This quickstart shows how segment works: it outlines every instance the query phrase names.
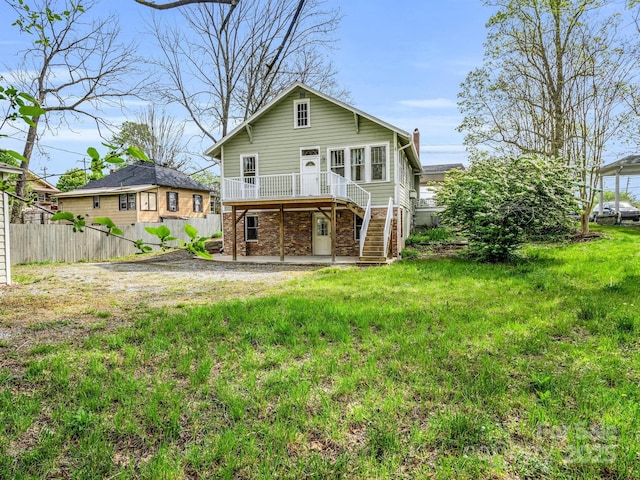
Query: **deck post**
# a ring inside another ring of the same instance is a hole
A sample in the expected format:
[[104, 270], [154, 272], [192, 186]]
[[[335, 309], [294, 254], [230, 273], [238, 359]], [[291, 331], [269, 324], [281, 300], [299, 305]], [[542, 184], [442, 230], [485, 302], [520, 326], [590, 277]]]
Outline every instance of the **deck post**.
[[280, 220], [279, 224], [280, 250], [280, 262], [284, 262], [285, 251], [284, 248], [284, 204], [280, 204]]
[[334, 201], [331, 206], [331, 243], [332, 259], [332, 263], [335, 263], [336, 257], [336, 202]]
[[232, 245], [233, 243], [232, 250], [232, 257], [233, 261], [237, 261], [237, 233], [236, 228], [237, 230], [236, 217], [236, 206], [232, 206]]

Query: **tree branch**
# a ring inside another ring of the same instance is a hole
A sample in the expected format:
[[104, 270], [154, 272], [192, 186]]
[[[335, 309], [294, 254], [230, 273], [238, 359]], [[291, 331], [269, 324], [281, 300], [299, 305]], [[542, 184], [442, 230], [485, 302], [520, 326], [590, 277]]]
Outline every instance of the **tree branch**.
[[179, 0], [172, 2], [162, 4], [158, 4], [154, 2], [145, 0], [135, 0], [135, 2], [144, 6], [159, 10], [164, 10], [176, 8], [189, 5], [208, 3], [226, 4], [235, 5], [240, 1], [238, 0]]

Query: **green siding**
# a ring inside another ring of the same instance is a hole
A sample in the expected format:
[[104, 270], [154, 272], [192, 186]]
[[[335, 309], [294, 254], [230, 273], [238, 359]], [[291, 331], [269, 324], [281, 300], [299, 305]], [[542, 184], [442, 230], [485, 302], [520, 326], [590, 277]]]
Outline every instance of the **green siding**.
[[293, 102], [300, 98], [300, 90], [296, 89], [273, 106], [252, 124], [253, 144], [249, 140], [249, 136], [246, 130], [240, 131], [223, 145], [222, 162], [222, 170], [225, 177], [240, 177], [240, 156], [244, 154], [258, 154], [258, 175], [266, 175], [300, 173], [300, 147], [320, 147], [321, 167], [322, 171], [327, 171], [327, 148], [368, 145], [383, 143], [388, 143], [389, 167], [388, 182], [359, 183], [363, 188], [372, 192], [372, 205], [386, 205], [389, 198], [394, 196], [394, 184], [396, 147], [394, 143], [394, 132], [365, 118], [359, 117], [359, 129], [356, 133], [356, 125], [353, 112], [306, 91], [306, 98], [310, 98], [310, 127], [295, 129]]

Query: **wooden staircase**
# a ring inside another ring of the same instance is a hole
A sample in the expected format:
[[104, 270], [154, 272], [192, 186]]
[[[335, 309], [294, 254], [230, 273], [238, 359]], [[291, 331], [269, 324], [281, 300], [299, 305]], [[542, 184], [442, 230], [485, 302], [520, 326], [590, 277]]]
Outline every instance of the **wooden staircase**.
[[387, 259], [384, 242], [385, 219], [371, 219], [368, 227], [361, 257], [359, 257], [358, 264], [375, 264], [386, 263]]

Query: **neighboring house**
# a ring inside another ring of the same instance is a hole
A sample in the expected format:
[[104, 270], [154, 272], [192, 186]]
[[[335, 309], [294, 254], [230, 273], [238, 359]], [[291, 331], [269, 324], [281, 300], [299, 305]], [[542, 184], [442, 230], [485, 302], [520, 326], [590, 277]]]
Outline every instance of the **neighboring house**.
[[210, 212], [209, 188], [201, 184], [179, 171], [150, 162], [140, 161], [112, 173], [81, 188], [57, 195], [59, 210], [85, 216], [88, 224], [94, 217], [108, 217], [117, 225], [134, 224], [138, 222], [160, 222], [164, 219], [204, 218]]
[[453, 170], [464, 170], [464, 165], [461, 163], [454, 163], [450, 164], [423, 165], [420, 177], [420, 198], [416, 205], [415, 216], [415, 225], [418, 227], [427, 227], [438, 226], [440, 222], [439, 213], [445, 208], [437, 205], [435, 200], [439, 185], [444, 182], [446, 174]]
[[[9, 230], [10, 226], [9, 221], [10, 214], [9, 203], [9, 198], [7, 192], [2, 192], [0, 203], [0, 284], [11, 284], [10, 257], [10, 239]], [[0, 180], [4, 181], [10, 174], [18, 174], [23, 173], [21, 169], [0, 162]]]
[[60, 193], [58, 189], [44, 179], [39, 177], [34, 173], [28, 170], [27, 175], [27, 186], [32, 193], [35, 199], [35, 206], [27, 206], [22, 209], [22, 214], [23, 223], [34, 223], [41, 224], [50, 222], [50, 218], [52, 214], [46, 212], [36, 207], [40, 207], [53, 212], [57, 211], [57, 204], [56, 195]]
[[224, 248], [235, 260], [240, 255], [295, 256], [321, 255], [361, 257], [361, 261], [381, 262], [401, 251], [412, 225], [412, 208], [421, 167], [416, 146], [417, 130], [413, 135], [301, 83], [296, 83], [206, 151], [208, 155], [218, 160], [221, 166]]
[[465, 166], [461, 163], [453, 163], [450, 164], [423, 165], [420, 177], [420, 185], [432, 185], [435, 183], [443, 183], [447, 172], [458, 169], [463, 171]]

